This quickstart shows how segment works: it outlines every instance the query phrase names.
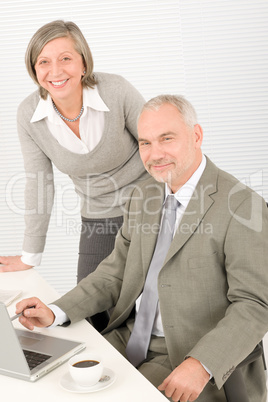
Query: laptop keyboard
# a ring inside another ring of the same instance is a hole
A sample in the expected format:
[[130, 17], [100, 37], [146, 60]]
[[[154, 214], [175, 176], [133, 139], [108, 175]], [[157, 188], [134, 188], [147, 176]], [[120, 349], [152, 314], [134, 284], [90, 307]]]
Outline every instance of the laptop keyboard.
[[31, 370], [47, 360], [51, 357], [51, 356], [35, 352], [26, 350], [23, 350], [24, 354], [30, 369]]

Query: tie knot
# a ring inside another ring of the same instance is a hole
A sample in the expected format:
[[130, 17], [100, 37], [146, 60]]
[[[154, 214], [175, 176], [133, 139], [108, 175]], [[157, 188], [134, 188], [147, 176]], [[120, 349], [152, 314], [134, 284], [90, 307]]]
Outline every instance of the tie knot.
[[165, 202], [165, 209], [168, 210], [172, 211], [176, 210], [177, 206], [178, 206], [178, 202], [174, 195], [168, 195]]

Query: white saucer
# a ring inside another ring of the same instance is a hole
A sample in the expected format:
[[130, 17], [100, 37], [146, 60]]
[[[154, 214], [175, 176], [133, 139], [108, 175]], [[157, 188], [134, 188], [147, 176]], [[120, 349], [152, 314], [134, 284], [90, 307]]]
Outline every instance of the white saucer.
[[61, 378], [60, 383], [61, 387], [66, 390], [70, 392], [77, 393], [87, 393], [94, 392], [106, 389], [108, 387], [113, 384], [116, 378], [115, 374], [112, 370], [108, 368], [104, 368], [104, 371], [102, 377], [96, 385], [88, 387], [83, 387], [76, 384], [72, 378], [69, 372], [68, 372]]

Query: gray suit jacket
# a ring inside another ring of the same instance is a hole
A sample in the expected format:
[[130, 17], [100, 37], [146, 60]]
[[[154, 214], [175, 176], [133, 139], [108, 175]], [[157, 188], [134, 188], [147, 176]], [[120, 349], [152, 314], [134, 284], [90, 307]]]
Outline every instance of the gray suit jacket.
[[[268, 330], [268, 217], [266, 205], [263, 199], [232, 176], [220, 170], [207, 157], [207, 165], [186, 210], [158, 278], [158, 288], [161, 313], [166, 342], [171, 362], [174, 368], [182, 362], [186, 356], [191, 356], [199, 360], [210, 369], [214, 377], [216, 386], [220, 389], [233, 370], [254, 348]], [[115, 248], [111, 255], [101, 263], [95, 272], [83, 280], [79, 285], [55, 303], [67, 313], [72, 322], [115, 306], [110, 322], [105, 333], [121, 325], [128, 318], [143, 287], [156, 242], [164, 197], [164, 186], [151, 178], [134, 191], [129, 203], [126, 207], [124, 223], [117, 237]], [[251, 393], [254, 397], [251, 401], [264, 401], [265, 378], [262, 363], [258, 361], [242, 371]]]

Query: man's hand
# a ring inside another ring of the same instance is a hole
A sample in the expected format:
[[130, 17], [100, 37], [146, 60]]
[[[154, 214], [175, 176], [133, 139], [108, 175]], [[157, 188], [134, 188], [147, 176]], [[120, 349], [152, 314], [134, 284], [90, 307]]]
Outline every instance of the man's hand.
[[53, 324], [55, 318], [54, 314], [51, 309], [50, 309], [36, 297], [31, 298], [20, 301], [16, 306], [16, 314], [24, 313], [19, 318], [19, 320], [22, 325], [30, 330], [33, 330], [35, 326], [38, 327], [47, 327]]
[[210, 377], [209, 373], [207, 372], [199, 361], [191, 357], [190, 357], [177, 367], [172, 372], [163, 382], [158, 388], [161, 391], [165, 391], [166, 397], [171, 398], [175, 402], [179, 401], [182, 402], [190, 402], [195, 401], [203, 390], [205, 386], [208, 382]]
[[21, 256], [8, 256], [6, 257], [0, 256], [0, 272], [11, 272], [25, 270], [32, 268], [33, 266], [28, 265], [23, 263], [21, 260]]

